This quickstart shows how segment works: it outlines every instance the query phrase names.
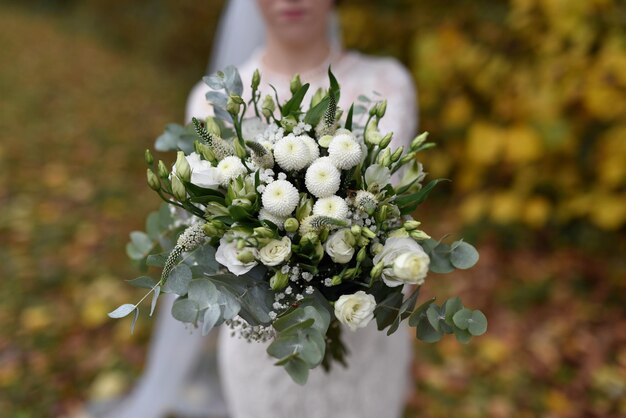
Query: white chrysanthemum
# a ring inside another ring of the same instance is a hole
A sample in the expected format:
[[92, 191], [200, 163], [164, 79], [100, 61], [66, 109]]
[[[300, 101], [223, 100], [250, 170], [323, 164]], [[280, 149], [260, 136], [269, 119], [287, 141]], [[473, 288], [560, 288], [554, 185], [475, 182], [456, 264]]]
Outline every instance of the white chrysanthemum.
[[271, 222], [275, 224], [278, 228], [282, 230], [284, 227], [284, 223], [287, 218], [286, 216], [278, 216], [273, 214], [264, 208], [261, 208], [259, 212], [259, 219], [262, 220], [266, 220]]
[[299, 195], [298, 191], [289, 181], [283, 180], [277, 180], [267, 185], [262, 195], [262, 199], [263, 207], [273, 214], [281, 217], [290, 215], [296, 207], [299, 201]]
[[292, 135], [288, 135], [277, 142], [274, 146], [274, 156], [277, 164], [283, 169], [287, 171], [295, 171], [300, 170], [307, 166], [310, 162], [310, 152], [308, 147], [303, 140]]
[[347, 204], [344, 199], [338, 196], [329, 196], [331, 197], [322, 198], [317, 201], [313, 207], [313, 214], [315, 215], [326, 216], [338, 219], [346, 219], [349, 209]]
[[305, 178], [305, 185], [310, 193], [319, 198], [329, 197], [335, 194], [339, 188], [341, 179], [339, 170], [331, 163], [325, 160], [325, 158], [320, 158], [313, 163], [307, 170]]
[[302, 135], [298, 137], [304, 142], [307, 147], [309, 151], [309, 160], [307, 165], [310, 164], [319, 158], [320, 154], [319, 147], [317, 143], [314, 139], [307, 135]]
[[233, 179], [247, 172], [246, 168], [238, 157], [233, 156], [226, 157], [218, 163], [217, 168], [220, 172], [222, 176], [222, 184], [225, 186]]
[[341, 134], [334, 137], [330, 143], [328, 150], [329, 156], [335, 166], [340, 169], [344, 170], [349, 169], [357, 165], [361, 160], [362, 154], [362, 150], [359, 144], [353, 139], [352, 135], [345, 134]]

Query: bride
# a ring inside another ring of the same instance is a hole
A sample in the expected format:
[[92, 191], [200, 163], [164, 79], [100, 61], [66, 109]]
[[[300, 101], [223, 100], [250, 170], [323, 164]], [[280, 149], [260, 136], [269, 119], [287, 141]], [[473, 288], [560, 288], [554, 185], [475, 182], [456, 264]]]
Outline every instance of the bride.
[[[170, 316], [171, 301], [164, 300], [159, 313], [156, 332], [150, 348], [146, 372], [131, 396], [109, 417], [122, 418], [130, 417], [155, 418], [177, 410], [182, 415], [199, 412], [185, 404], [199, 399], [208, 403], [201, 416], [242, 418], [341, 417], [377, 418], [401, 416], [406, 396], [410, 389], [411, 336], [401, 330], [389, 337], [376, 330], [375, 322], [355, 332], [343, 328], [342, 337], [349, 352], [347, 369], [336, 363], [328, 374], [320, 368], [313, 370], [305, 386], [298, 386], [266, 353], [266, 344], [247, 342], [234, 336], [225, 328], [220, 332], [217, 348], [217, 361], [221, 385], [209, 385], [209, 389], [189, 391], [185, 382], [198, 371], [196, 360], [201, 357], [205, 341], [198, 331], [190, 332]], [[303, 81], [312, 84], [304, 104], [319, 87], [328, 88], [327, 70], [330, 65], [341, 86], [340, 108], [347, 109], [362, 94], [375, 99], [377, 93], [388, 99], [386, 116], [381, 121], [381, 132], [394, 131], [392, 148], [408, 144], [415, 132], [417, 123], [416, 94], [411, 78], [406, 69], [394, 59], [373, 57], [341, 49], [333, 0], [231, 0], [228, 6], [221, 25], [212, 62], [213, 71], [231, 64], [237, 65], [244, 83], [249, 82], [255, 69], [260, 71], [262, 97], [272, 92], [270, 85], [275, 87], [280, 98], [289, 98], [290, 78], [298, 72]], [[191, 92], [187, 103], [186, 119], [206, 117], [213, 112], [205, 97], [209, 87], [199, 82]], [[222, 391], [225, 404], [220, 399]]]

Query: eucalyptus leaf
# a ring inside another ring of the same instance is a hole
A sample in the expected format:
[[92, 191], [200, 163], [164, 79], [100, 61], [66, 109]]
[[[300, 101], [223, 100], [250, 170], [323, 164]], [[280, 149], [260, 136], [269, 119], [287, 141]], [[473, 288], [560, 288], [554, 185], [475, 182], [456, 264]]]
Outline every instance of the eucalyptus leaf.
[[170, 293], [174, 293], [180, 296], [184, 296], [188, 291], [188, 287], [192, 279], [192, 273], [190, 269], [187, 265], [183, 264], [179, 264], [171, 271], [165, 283], [164, 291]]
[[199, 311], [198, 306], [196, 302], [185, 298], [179, 298], [173, 304], [171, 313], [174, 318], [182, 322], [187, 323], [193, 323], [195, 324], [198, 318]]
[[228, 65], [223, 71], [224, 77], [224, 87], [228, 93], [228, 94], [241, 96], [243, 93], [243, 84], [239, 73], [236, 67], [232, 65]]
[[376, 319], [378, 330], [382, 330], [391, 325], [398, 315], [403, 299], [403, 295], [401, 291], [398, 291], [388, 296], [387, 298], [379, 303], [374, 310], [374, 315]]
[[202, 80], [206, 84], [211, 88], [215, 90], [219, 90], [224, 88], [224, 80], [223, 73], [220, 74], [222, 75], [215, 73], [217, 74], [212, 74], [208, 76], [204, 76]]
[[122, 318], [126, 316], [132, 312], [136, 307], [135, 305], [131, 304], [123, 304], [117, 308], [113, 311], [108, 313], [109, 318]]
[[200, 309], [204, 309], [212, 305], [220, 306], [216, 304], [218, 297], [218, 291], [215, 285], [207, 279], [203, 278], [191, 280], [188, 286], [188, 295], [189, 299], [194, 300]]
[[218, 294], [217, 302], [221, 309], [223, 317], [227, 320], [231, 319], [239, 313], [241, 309], [241, 306], [237, 298], [226, 291], [223, 291]]
[[472, 317], [472, 310], [464, 308], [455, 313], [452, 318], [454, 325], [460, 329], [465, 330], [469, 327], [469, 322]]
[[142, 288], [152, 289], [157, 283], [157, 281], [152, 278], [148, 276], [141, 276], [131, 280], [126, 280], [126, 282], [135, 287]]
[[156, 286], [153, 292], [153, 296], [152, 298], [151, 305], [150, 316], [152, 316], [156, 307], [157, 301], [160, 294], [160, 286]]
[[146, 264], [149, 266], [156, 267], [164, 267], [166, 263], [167, 259], [169, 255], [169, 252], [164, 252], [162, 253], [149, 255], [146, 260]]
[[449, 273], [455, 270], [450, 261], [450, 248], [447, 244], [428, 239], [422, 245], [424, 249], [430, 258], [430, 271], [437, 273]]
[[152, 250], [154, 246], [153, 242], [147, 234], [143, 232], [139, 231], [133, 231], [130, 235], [131, 242], [126, 245], [127, 253], [130, 258], [134, 260], [140, 260], [145, 258]]
[[463, 344], [467, 344], [471, 340], [472, 336], [467, 330], [463, 330], [455, 327], [454, 330], [454, 334], [457, 340], [458, 341]]
[[419, 320], [426, 315], [425, 313], [428, 308], [435, 300], [434, 297], [429, 300], [423, 303], [416, 309], [410, 315], [408, 320], [409, 326], [413, 327], [417, 327]]
[[210, 91], [206, 93], [206, 100], [212, 104], [220, 107], [225, 108], [227, 103], [228, 97], [224, 93], [216, 91]]
[[221, 310], [219, 304], [212, 304], [207, 307], [205, 311], [203, 316], [202, 335], [207, 335], [213, 327], [217, 324], [220, 319], [221, 315]]
[[417, 338], [424, 342], [431, 343], [437, 342], [442, 338], [442, 334], [433, 328], [426, 316], [422, 316], [419, 321], [416, 328], [416, 334]]
[[468, 329], [469, 333], [475, 336], [479, 336], [485, 333], [487, 329], [487, 319], [483, 313], [478, 310], [473, 311], [471, 319], [468, 321], [469, 325], [467, 329]]
[[445, 311], [446, 321], [448, 324], [452, 324], [453, 320], [452, 319], [454, 314], [462, 309], [463, 309], [463, 305], [459, 297], [455, 297], [447, 300], [444, 307]]
[[467, 269], [473, 266], [477, 263], [479, 259], [479, 255], [476, 249], [471, 245], [462, 241], [458, 241], [453, 244], [451, 248], [450, 261], [453, 266], [458, 269]]
[[307, 382], [309, 373], [309, 369], [306, 363], [302, 360], [298, 358], [294, 358], [287, 363], [284, 367], [287, 372], [296, 384], [303, 385]]
[[134, 310], [135, 314], [131, 322], [131, 336], [132, 334], [133, 336], [136, 323], [139, 316], [139, 309], [137, 308]]

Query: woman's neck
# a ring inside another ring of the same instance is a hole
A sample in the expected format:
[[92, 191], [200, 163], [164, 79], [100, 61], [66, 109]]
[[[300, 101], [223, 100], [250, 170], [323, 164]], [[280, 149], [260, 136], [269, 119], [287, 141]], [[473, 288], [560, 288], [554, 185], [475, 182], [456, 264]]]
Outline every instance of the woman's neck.
[[292, 75], [298, 73], [303, 74], [316, 68], [330, 57], [331, 47], [329, 41], [324, 37], [305, 46], [290, 44], [280, 40], [268, 33], [265, 49], [262, 58], [263, 66], [276, 73], [287, 75]]

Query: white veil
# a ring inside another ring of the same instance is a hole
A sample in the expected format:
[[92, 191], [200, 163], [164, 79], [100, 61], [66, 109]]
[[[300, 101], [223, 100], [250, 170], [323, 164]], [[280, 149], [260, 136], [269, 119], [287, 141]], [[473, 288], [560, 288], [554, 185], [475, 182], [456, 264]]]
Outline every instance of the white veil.
[[[185, 417], [223, 417], [227, 415], [226, 406], [223, 400], [217, 374], [216, 353], [216, 342], [217, 334], [215, 330], [207, 337], [202, 337], [198, 330], [192, 330], [173, 318], [170, 312], [175, 299], [174, 295], [163, 295], [160, 301], [155, 328], [148, 352], [144, 373], [130, 394], [112, 413], [106, 414], [106, 418], [162, 418], [172, 413]], [[229, 0], [225, 8], [218, 27], [208, 68], [209, 73], [232, 64], [236, 66], [243, 64], [265, 42], [265, 26], [255, 0]], [[337, 15], [333, 11], [329, 25], [329, 39], [334, 47], [340, 47], [340, 27]]]

